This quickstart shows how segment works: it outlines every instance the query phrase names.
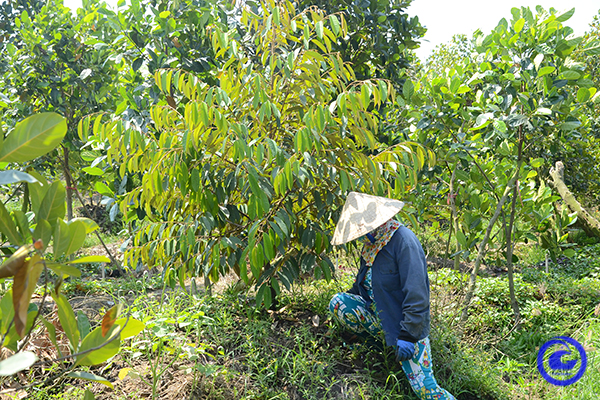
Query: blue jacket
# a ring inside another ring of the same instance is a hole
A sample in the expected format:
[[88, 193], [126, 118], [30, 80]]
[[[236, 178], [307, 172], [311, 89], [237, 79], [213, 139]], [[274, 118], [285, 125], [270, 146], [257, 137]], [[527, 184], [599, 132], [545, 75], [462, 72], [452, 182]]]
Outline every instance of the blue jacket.
[[[396, 345], [397, 339], [409, 341], [414, 343], [428, 336], [430, 329], [430, 317], [429, 284], [425, 254], [419, 241], [412, 231], [402, 225], [394, 234], [388, 243], [379, 251], [372, 265], [372, 287], [374, 299], [384, 333], [387, 345]], [[372, 302], [365, 289], [361, 284], [368, 269], [361, 256], [361, 266], [354, 284], [349, 293], [357, 294], [366, 299], [369, 306]]]

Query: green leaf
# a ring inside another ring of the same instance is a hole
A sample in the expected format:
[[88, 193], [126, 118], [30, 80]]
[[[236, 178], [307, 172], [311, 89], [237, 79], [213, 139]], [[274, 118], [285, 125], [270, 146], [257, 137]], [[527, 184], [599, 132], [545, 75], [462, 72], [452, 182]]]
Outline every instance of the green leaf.
[[523, 28], [526, 22], [524, 18], [521, 18], [515, 22], [514, 25], [514, 29], [516, 33], [520, 33]]
[[404, 84], [403, 87], [403, 94], [406, 100], [409, 102], [414, 93], [414, 85], [411, 81], [407, 79]]
[[456, 236], [458, 241], [462, 247], [462, 248], [466, 249], [467, 247], [467, 243], [466, 238], [464, 234], [461, 230], [458, 230]]
[[[1, 332], [6, 332], [6, 331], [14, 316], [14, 312], [12, 296], [12, 291], [8, 291], [2, 298], [0, 301], [0, 324]], [[6, 342], [3, 344], [0, 343], [2, 346], [6, 345]]]
[[581, 74], [575, 71], [568, 70], [563, 72], [559, 75], [559, 79], [575, 80], [579, 79], [581, 75]]
[[489, 114], [481, 114], [479, 115], [478, 115], [475, 122], [475, 126], [469, 130], [478, 130], [483, 128], [490, 124], [492, 121]]
[[0, 361], [0, 376], [9, 376], [13, 375], [30, 367], [37, 361], [37, 356], [33, 352], [25, 351], [17, 353], [2, 361]]
[[538, 75], [540, 77], [551, 73], [555, 71], [556, 68], [552, 66], [546, 66], [544, 67], [543, 67], [539, 70]]
[[97, 192], [105, 196], [110, 197], [114, 197], [114, 193], [105, 183], [101, 182], [96, 182], [95, 186], [94, 186]]
[[88, 389], [86, 389], [83, 400], [94, 400], [96, 399], [93, 393]]
[[336, 36], [339, 34], [340, 30], [340, 25], [338, 20], [336, 16], [334, 15], [330, 15], [329, 18], [333, 32]]
[[315, 26], [316, 34], [317, 32], [317, 36], [321, 41], [323, 38], [323, 20], [316, 22]]
[[84, 223], [80, 221], [74, 221], [70, 224], [65, 223], [63, 220], [59, 220], [55, 228], [54, 237], [54, 257], [59, 257], [64, 254], [68, 256], [78, 250], [84, 243], [86, 234], [86, 227]]
[[461, 83], [459, 78], [455, 76], [452, 80], [449, 88], [452, 93], [456, 93], [460, 86], [460, 82]]
[[326, 280], [329, 281], [331, 280], [332, 276], [332, 271], [333, 265], [329, 262], [326, 261], [328, 260], [321, 260], [320, 262], [320, 266], [324, 274]]
[[557, 14], [556, 19], [556, 20], [560, 22], [564, 22], [571, 18], [575, 12], [575, 8], [573, 8], [561, 14]]
[[100, 262], [109, 263], [110, 259], [108, 257], [99, 255], [94, 255], [92, 256], [85, 256], [72, 261], [67, 262], [67, 264], [92, 263], [95, 263]]
[[538, 158], [531, 160], [531, 162], [530, 163], [532, 167], [537, 168], [541, 167], [544, 163], [544, 159], [542, 158]]
[[12, 213], [13, 220], [15, 221], [18, 230], [21, 235], [26, 242], [30, 242], [31, 236], [31, 232], [29, 228], [29, 221], [27, 215], [20, 210], [14, 210]]
[[86, 230], [86, 234], [92, 233], [93, 232], [98, 229], [99, 229], [99, 225], [93, 220], [88, 218], [82, 217], [78, 217], [72, 219], [67, 223], [72, 224], [77, 221], [82, 222], [85, 226]]
[[582, 78], [577, 81], [577, 85], [580, 87], [584, 87], [590, 89], [588, 88], [593, 88], [595, 82], [590, 79], [584, 78]]
[[494, 128], [499, 131], [503, 133], [505, 133], [507, 130], [506, 124], [502, 121], [498, 120], [495, 120], [493, 123]]
[[57, 306], [60, 323], [74, 351], [77, 352], [79, 345], [79, 339], [80, 335], [75, 315], [70, 304], [65, 296], [61, 294], [57, 296], [53, 291], [51, 294]]
[[576, 254], [576, 252], [572, 249], [565, 249], [564, 251], [563, 249], [563, 254], [567, 257], [571, 258], [575, 256]]
[[541, 115], [552, 115], [552, 110], [547, 108], [541, 107], [536, 110], [536, 114]]
[[[120, 339], [117, 338], [98, 349], [82, 355], [78, 356], [76, 360], [76, 365], [81, 365], [85, 366], [96, 365], [104, 362], [115, 355], [118, 351], [120, 346]], [[119, 334], [120, 327], [113, 325], [105, 337], [102, 336], [102, 327], [100, 326], [96, 328], [85, 337], [82, 341], [78, 352], [82, 352], [102, 345], [110, 340], [115, 335]]]
[[90, 175], [96, 176], [100, 176], [104, 174], [104, 172], [102, 169], [95, 167], [86, 167], [81, 170], [84, 172], [85, 172]]
[[19, 171], [13, 170], [9, 170], [7, 171], [0, 171], [0, 185], [6, 185], [14, 183], [21, 182], [38, 183], [37, 179], [27, 173]]
[[263, 298], [265, 290], [266, 285], [261, 285], [257, 291], [256, 294], [255, 298], [256, 306], [260, 308], [261, 307], [263, 302]]
[[267, 286], [267, 284], [264, 284], [265, 289], [263, 293], [263, 300], [264, 308], [267, 309], [271, 306], [272, 302], [272, 294], [270, 286]]
[[595, 40], [590, 42], [585, 45], [584, 50], [585, 54], [589, 56], [598, 55], [600, 55], [600, 40]]
[[16, 245], [23, 245], [23, 240], [21, 236], [18, 232], [15, 224], [9, 213], [6, 209], [2, 201], [0, 201], [0, 232], [6, 236], [11, 244]]
[[46, 329], [49, 337], [56, 350], [58, 351], [59, 357], [62, 357], [62, 354], [56, 340], [56, 328], [52, 323], [48, 321], [43, 317], [38, 317], [40, 318]]
[[57, 218], [64, 218], [66, 211], [66, 206], [65, 202], [66, 194], [64, 187], [60, 181], [56, 181], [49, 187], [40, 204], [39, 210], [33, 210], [36, 214], [36, 221], [47, 220], [52, 226]]
[[581, 89], [580, 87], [577, 93], [577, 101], [581, 103], [586, 102], [590, 97], [590, 90], [586, 88], [582, 87]]
[[567, 121], [569, 122], [565, 122], [560, 125], [561, 130], [566, 131], [571, 131], [578, 128], [582, 124], [578, 121]]
[[506, 140], [502, 141], [500, 145], [497, 149], [499, 153], [505, 156], [507, 156], [511, 155], [511, 151], [509, 142], [505, 139]]
[[50, 242], [52, 235], [52, 228], [49, 222], [45, 220], [41, 220], [37, 222], [37, 224], [32, 235], [34, 240], [41, 240], [43, 245], [42, 252], [47, 247]]
[[36, 171], [32, 170], [34, 171], [29, 171], [30, 175], [34, 176], [38, 181], [40, 183], [32, 184], [27, 184], [29, 191], [31, 203], [31, 209], [35, 212], [39, 210], [42, 201], [50, 186], [50, 185], [44, 177]]
[[115, 389], [111, 382], [107, 380], [107, 379], [89, 372], [79, 371], [75, 371], [67, 374], [65, 376], [70, 378], [81, 379], [94, 382], [97, 382], [105, 385], [112, 389]]
[[58, 275], [62, 277], [63, 275], [67, 275], [77, 277], [81, 277], [81, 271], [78, 269], [72, 266], [60, 264], [51, 263], [47, 263], [48, 268], [50, 269]]
[[191, 172], [190, 176], [190, 180], [191, 188], [193, 192], [198, 192], [200, 187], [200, 178], [198, 169], [193, 169]]
[[55, 113], [41, 113], [29, 117], [17, 124], [15, 128], [5, 139], [4, 144], [0, 152], [0, 162], [23, 162], [31, 160], [46, 154], [58, 146], [67, 132], [67, 127], [66, 120], [61, 116]]
[[210, 127], [209, 112], [207, 104], [203, 101], [200, 105], [200, 116], [205, 127]]
[[89, 334], [90, 330], [90, 323], [88, 318], [83, 312], [79, 310], [77, 314], [77, 322], [79, 331], [81, 336], [85, 337]]
[[274, 245], [270, 235], [267, 231], [263, 236], [263, 243], [264, 251], [268, 261], [275, 259], [275, 254]]

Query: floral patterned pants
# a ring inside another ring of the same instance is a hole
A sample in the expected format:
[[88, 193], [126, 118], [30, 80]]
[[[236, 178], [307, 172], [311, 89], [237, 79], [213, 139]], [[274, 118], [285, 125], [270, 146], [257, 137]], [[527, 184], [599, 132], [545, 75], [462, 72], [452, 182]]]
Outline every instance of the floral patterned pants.
[[[432, 371], [431, 350], [428, 336], [415, 344], [415, 353], [412, 359], [402, 362], [402, 368], [405, 373], [414, 392], [423, 400], [456, 400], [451, 394], [439, 386], [436, 381]], [[367, 332], [377, 337], [380, 335], [381, 331], [380, 323], [374, 311], [367, 307], [366, 302], [361, 296], [347, 293], [337, 293], [330, 302], [329, 307], [330, 310], [338, 321], [351, 330], [357, 333]]]

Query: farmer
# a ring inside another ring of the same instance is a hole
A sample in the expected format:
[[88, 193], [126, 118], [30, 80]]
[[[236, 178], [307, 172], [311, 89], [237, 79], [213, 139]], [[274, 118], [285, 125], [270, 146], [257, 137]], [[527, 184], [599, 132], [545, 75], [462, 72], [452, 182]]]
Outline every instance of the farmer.
[[405, 204], [401, 201], [359, 193], [351, 192], [348, 196], [335, 230], [331, 244], [339, 245], [358, 239], [364, 243], [357, 277], [351, 289], [346, 293], [337, 293], [330, 302], [329, 309], [340, 323], [356, 333], [377, 336], [383, 331], [386, 344], [395, 347], [395, 354], [409, 380], [411, 386], [420, 399], [454, 400], [453, 396], [438, 385], [433, 375], [429, 340], [430, 320], [429, 283], [425, 256], [421, 245], [414, 233], [393, 218]]

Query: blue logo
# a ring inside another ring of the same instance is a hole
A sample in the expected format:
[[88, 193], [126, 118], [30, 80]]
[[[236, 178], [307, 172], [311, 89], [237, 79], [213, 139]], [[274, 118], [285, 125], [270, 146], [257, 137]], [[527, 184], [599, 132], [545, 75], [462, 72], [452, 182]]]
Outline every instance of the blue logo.
[[[542, 345], [538, 353], [537, 362], [538, 369], [543, 378], [550, 383], [559, 386], [568, 386], [578, 381], [584, 375], [587, 365], [587, 355], [582, 345], [571, 337], [559, 336], [551, 339]], [[550, 356], [546, 357], [547, 353]]]

